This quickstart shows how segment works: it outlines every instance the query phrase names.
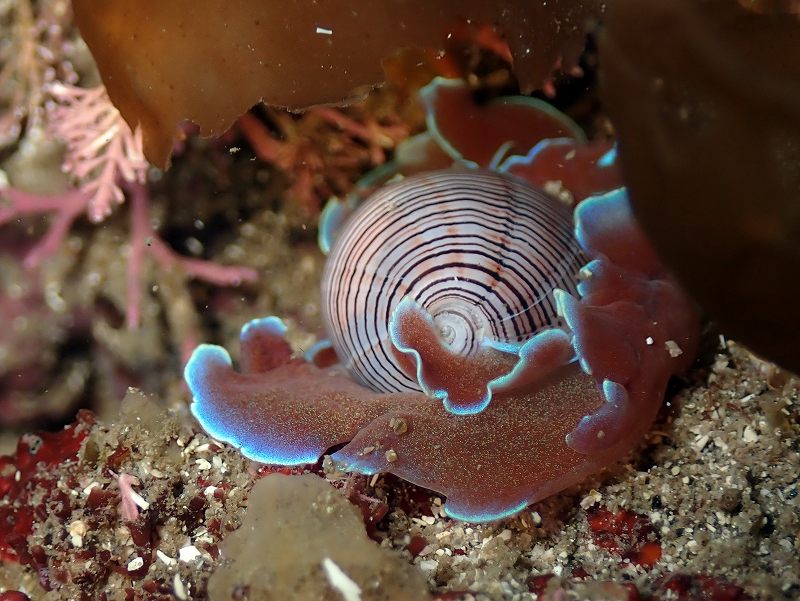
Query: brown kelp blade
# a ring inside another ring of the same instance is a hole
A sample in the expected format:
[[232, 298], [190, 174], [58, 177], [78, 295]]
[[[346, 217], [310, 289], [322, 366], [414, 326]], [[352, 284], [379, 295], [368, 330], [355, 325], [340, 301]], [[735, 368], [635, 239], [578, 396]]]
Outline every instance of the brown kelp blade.
[[665, 262], [725, 332], [793, 371], [800, 372], [800, 323], [795, 310], [800, 292], [800, 140], [800, 21], [784, 3], [678, 0], [617, 0], [609, 6], [606, 32], [601, 46], [605, 101], [618, 131], [620, 160], [636, 215]]
[[523, 0], [488, 1], [484, 0], [383, 0], [379, 2], [336, 0], [317, 2], [294, 0], [151, 0], [73, 0], [78, 25], [95, 58], [111, 98], [129, 124], [142, 126], [146, 157], [162, 167], [168, 161], [176, 126], [187, 118], [199, 125], [204, 135], [223, 133], [238, 116], [260, 101], [292, 109], [350, 100], [383, 81], [382, 59], [405, 47], [441, 47], [449, 32], [465, 21], [495, 25], [506, 35], [523, 90], [529, 91], [543, 82], [560, 58], [564, 68], [574, 65], [583, 42], [583, 30], [588, 19], [602, 12], [600, 0], [552, 0], [546, 3]]

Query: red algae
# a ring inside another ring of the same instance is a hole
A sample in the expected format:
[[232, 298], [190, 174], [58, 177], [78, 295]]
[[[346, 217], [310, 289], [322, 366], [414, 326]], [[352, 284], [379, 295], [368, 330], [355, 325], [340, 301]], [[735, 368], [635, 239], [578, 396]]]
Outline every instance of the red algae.
[[549, 582], [555, 576], [552, 574], [544, 574], [530, 577], [527, 582], [529, 591], [538, 596], [543, 595]]
[[598, 508], [590, 513], [588, 520], [595, 544], [610, 552], [618, 554], [625, 560], [648, 569], [653, 567], [661, 556], [661, 549], [658, 539], [655, 535], [653, 526], [647, 517], [623, 509], [613, 512], [603, 508]]
[[17, 591], [7, 591], [0, 594], [0, 601], [30, 601], [30, 598], [25, 594], [21, 592]]
[[[0, 457], [0, 543], [0, 559], [7, 561], [11, 560], [31, 564], [35, 561], [26, 539], [31, 534], [34, 519], [40, 519], [43, 513], [55, 511], [61, 514], [69, 514], [70, 506], [69, 498], [56, 488], [56, 478], [53, 468], [63, 464], [76, 462], [78, 452], [94, 421], [93, 415], [87, 411], [80, 411], [74, 423], [61, 431], [53, 433], [41, 432], [24, 436], [19, 441], [15, 455]], [[35, 501], [33, 496], [37, 492], [45, 494]]]
[[[171, 474], [164, 463], [169, 461], [168, 441], [177, 442], [178, 425], [170, 418], [159, 424], [131, 424], [123, 421], [112, 430], [96, 423], [92, 414], [83, 410], [75, 423], [60, 432], [23, 436], [14, 456], [3, 457], [0, 481], [0, 537], [3, 563], [18, 562], [30, 568], [36, 575], [40, 592], [60, 590], [74, 600], [104, 599], [103, 591], [124, 590], [127, 598], [161, 601], [173, 588], [172, 577], [162, 571], [171, 559], [164, 552], [175, 553], [189, 536], [205, 533], [192, 548], [212, 559], [219, 554], [216, 545], [228, 522], [220, 508], [232, 502], [219, 495], [205, 496], [203, 490], [218, 492], [215, 486], [199, 488], [198, 470], [184, 471], [187, 481], [176, 471]], [[137, 509], [125, 522], [118, 506], [125, 494]], [[147, 403], [136, 404], [134, 393], [127, 403], [137, 406], [137, 420], [147, 420]], [[114, 482], [126, 479], [131, 487], [127, 492], [119, 490]], [[220, 525], [213, 531], [204, 524], [215, 517]], [[162, 556], [162, 570], [153, 564]], [[28, 582], [25, 588], [31, 592], [35, 582]], [[177, 525], [180, 531], [176, 537], [171, 524]], [[237, 495], [233, 495], [233, 505], [238, 507]], [[160, 447], [161, 456], [151, 454]], [[160, 437], [160, 445], [152, 437]]]
[[703, 575], [676, 574], [671, 576], [660, 586], [658, 592], [653, 596], [654, 601], [694, 601], [698, 600], [709, 601], [754, 601], [754, 598], [749, 595], [739, 586], [719, 578]]

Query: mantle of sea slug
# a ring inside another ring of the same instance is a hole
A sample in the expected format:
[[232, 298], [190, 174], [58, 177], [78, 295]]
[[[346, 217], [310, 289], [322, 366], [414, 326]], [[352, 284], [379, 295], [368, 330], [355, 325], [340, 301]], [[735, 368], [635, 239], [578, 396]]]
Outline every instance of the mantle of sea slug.
[[[446, 510], [450, 516], [479, 522], [506, 516], [581, 479], [618, 458], [628, 447], [626, 438], [619, 446], [591, 456], [572, 451], [563, 441], [583, 416], [596, 410], [603, 400], [593, 380], [573, 364], [562, 368], [524, 394], [500, 396], [481, 414], [457, 417], [447, 412], [439, 401], [417, 394], [379, 394], [359, 386], [335, 368], [321, 369], [285, 354], [282, 363], [264, 372], [240, 373], [233, 369], [228, 353], [219, 347], [204, 345], [196, 351], [185, 372], [194, 397], [192, 411], [210, 435], [239, 447], [246, 456], [265, 463], [296, 464], [315, 462], [329, 447], [351, 441], [332, 457], [346, 470], [367, 474], [388, 472], [447, 496]], [[278, 339], [264, 331], [259, 352], [279, 346]], [[250, 363], [244, 352], [255, 352], [255, 346], [243, 345], [242, 365]], [[643, 432], [630, 432], [633, 441]]]
[[[511, 515], [531, 504], [582, 480], [620, 457], [619, 447], [592, 456], [576, 452], [565, 444], [565, 438], [582, 416], [591, 413], [603, 404], [592, 378], [573, 365], [553, 373], [535, 389], [524, 394], [499, 397], [482, 413], [466, 416], [452, 416], [440, 406], [421, 411], [397, 410], [384, 415], [359, 432], [350, 444], [331, 457], [345, 469], [367, 474], [386, 471], [447, 496], [445, 510], [451, 517], [471, 521], [486, 521]], [[399, 417], [408, 421], [408, 432], [398, 435], [392, 427]], [[382, 451], [362, 452], [377, 442], [380, 448], [395, 451], [391, 463]], [[642, 431], [630, 434], [638, 438]]]
[[[205, 344], [195, 351], [185, 371], [194, 399], [192, 410], [203, 427], [214, 437], [239, 447], [245, 455], [257, 461], [287, 465], [312, 463], [333, 446], [348, 443], [332, 457], [346, 469], [367, 474], [389, 472], [448, 496], [445, 510], [453, 517], [482, 522], [516, 513], [530, 503], [557, 492], [619, 459], [635, 445], [655, 418], [670, 376], [686, 368], [697, 352], [698, 319], [691, 304], [662, 267], [632, 217], [625, 193], [620, 190], [582, 202], [575, 210], [575, 236], [591, 260], [583, 269], [578, 299], [561, 290], [554, 291], [558, 310], [568, 324], [577, 362], [539, 372], [521, 388], [496, 395], [489, 406], [476, 415], [453, 415], [438, 400], [418, 393], [390, 394], [373, 392], [350, 380], [338, 366], [323, 369], [293, 356], [277, 317], [253, 321], [242, 329], [241, 373], [234, 370], [227, 350]], [[530, 368], [545, 367], [533, 351], [558, 344], [530, 350]]]

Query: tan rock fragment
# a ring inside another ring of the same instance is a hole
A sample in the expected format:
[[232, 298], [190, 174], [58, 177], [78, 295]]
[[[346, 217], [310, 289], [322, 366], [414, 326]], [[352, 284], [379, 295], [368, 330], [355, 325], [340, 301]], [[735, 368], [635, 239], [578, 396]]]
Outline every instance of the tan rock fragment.
[[258, 482], [252, 490], [243, 524], [223, 541], [222, 552], [227, 560], [211, 577], [208, 588], [210, 601], [228, 601], [245, 590], [248, 601], [423, 601], [432, 599], [422, 575], [390, 550], [382, 548], [368, 538], [359, 511], [325, 481], [313, 475], [293, 476], [273, 474]]

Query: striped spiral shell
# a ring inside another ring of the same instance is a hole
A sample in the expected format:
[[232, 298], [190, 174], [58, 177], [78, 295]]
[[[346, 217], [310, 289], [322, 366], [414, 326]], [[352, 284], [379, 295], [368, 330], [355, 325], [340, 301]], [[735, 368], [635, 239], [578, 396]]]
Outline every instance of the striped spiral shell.
[[380, 392], [421, 391], [419, 383], [402, 370], [393, 351], [388, 329], [394, 310], [403, 298], [410, 297], [430, 314], [442, 340], [454, 351], [469, 355], [487, 338], [502, 348], [518, 347], [540, 330], [564, 325], [558, 317], [552, 292], [555, 287], [575, 293], [577, 272], [585, 260], [574, 237], [571, 210], [541, 191], [516, 178], [495, 172], [444, 170], [410, 177], [378, 190], [353, 214], [332, 246], [322, 282], [322, 310], [326, 328], [340, 360], [360, 383]]

